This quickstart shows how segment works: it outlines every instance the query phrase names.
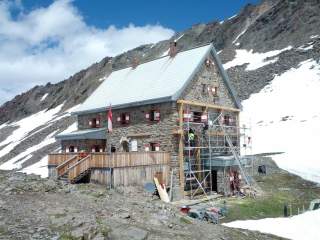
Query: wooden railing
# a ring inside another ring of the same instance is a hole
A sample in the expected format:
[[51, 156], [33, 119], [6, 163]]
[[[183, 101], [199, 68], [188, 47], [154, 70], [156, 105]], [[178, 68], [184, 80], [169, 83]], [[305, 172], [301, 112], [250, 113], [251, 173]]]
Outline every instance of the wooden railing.
[[49, 165], [59, 165], [55, 168], [57, 169], [57, 174], [59, 177], [63, 175], [68, 172], [68, 177], [71, 181], [85, 171], [91, 168], [108, 168], [131, 167], [137, 166], [160, 165], [168, 165], [170, 161], [170, 153], [166, 152], [125, 152], [123, 153], [114, 153], [110, 154], [106, 153], [88, 153], [88, 155], [85, 153], [74, 153], [70, 154], [62, 153], [55, 153], [49, 155]]
[[57, 173], [58, 176], [60, 177], [64, 175], [66, 173], [67, 173], [69, 168], [77, 162], [78, 162], [80, 158], [79, 157], [78, 155], [74, 155], [74, 156], [68, 159], [56, 167]]
[[82, 173], [90, 169], [90, 165], [91, 155], [88, 155], [88, 156], [82, 159], [78, 162], [73, 165], [68, 169], [69, 173], [68, 176], [69, 180], [73, 180], [77, 177]]
[[92, 156], [91, 163], [91, 167], [100, 168], [105, 168], [128, 167], [133, 166], [154, 165], [169, 164], [170, 160], [170, 153], [166, 152], [128, 152], [124, 153], [116, 153], [112, 154], [98, 153], [94, 153], [90, 155]]
[[48, 165], [52, 165], [57, 166], [69, 159], [73, 157], [79, 155], [76, 153], [51, 153], [53, 154], [49, 154], [48, 159]]

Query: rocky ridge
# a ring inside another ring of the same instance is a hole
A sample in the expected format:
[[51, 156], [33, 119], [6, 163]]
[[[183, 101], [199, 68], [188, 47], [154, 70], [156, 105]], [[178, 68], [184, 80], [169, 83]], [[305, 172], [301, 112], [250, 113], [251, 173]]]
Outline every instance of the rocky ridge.
[[[133, 58], [139, 58], [141, 62], [149, 60], [160, 56], [168, 50], [170, 41], [177, 39], [179, 50], [186, 49], [212, 41], [219, 52], [221, 59], [225, 63], [234, 59], [239, 49], [250, 50], [254, 53], [259, 53], [282, 49], [291, 46], [292, 48], [272, 57], [273, 62], [262, 67], [248, 71], [245, 64], [228, 69], [229, 76], [242, 100], [246, 99], [253, 93], [258, 92], [271, 81], [275, 76], [299, 65], [301, 61], [311, 59], [320, 60], [320, 3], [316, 0], [297, 0], [291, 1], [265, 0], [257, 5], [247, 5], [236, 16], [221, 22], [214, 21], [206, 24], [197, 24], [186, 30], [177, 34], [171, 39], [152, 45], [151, 44], [138, 47], [113, 58], [107, 57], [63, 81], [56, 84], [48, 84], [44, 86], [36, 86], [30, 90], [17, 96], [12, 100], [0, 106], [0, 141], [11, 135], [18, 127], [13, 123], [40, 111], [53, 109], [63, 103], [60, 113], [61, 118], [46, 127], [47, 123], [30, 132], [9, 152], [0, 156], [0, 163], [5, 162], [22, 153], [32, 146], [37, 145], [53, 132], [58, 133], [64, 130], [75, 122], [75, 118], [69, 114], [63, 112], [81, 103], [92, 93], [112, 70], [122, 68], [130, 65]], [[55, 142], [33, 152], [32, 156], [27, 160], [23, 162], [22, 167], [28, 166], [38, 161], [44, 156], [58, 148], [58, 143]], [[45, 94], [49, 94], [42, 102], [41, 99]], [[6, 146], [0, 144], [0, 151]]]

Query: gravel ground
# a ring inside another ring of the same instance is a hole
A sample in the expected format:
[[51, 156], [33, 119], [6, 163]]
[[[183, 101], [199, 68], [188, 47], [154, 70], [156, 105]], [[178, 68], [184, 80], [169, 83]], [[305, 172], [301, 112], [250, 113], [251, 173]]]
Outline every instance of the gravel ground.
[[114, 190], [107, 190], [103, 186], [88, 184], [70, 185], [60, 181], [41, 179], [37, 176], [18, 173], [0, 171], [0, 239], [97, 239], [132, 239], [137, 240], [148, 239], [219, 239], [223, 240], [234, 239], [282, 239], [273, 236], [242, 230], [237, 230], [190, 219], [180, 214], [177, 208], [169, 204], [165, 204], [159, 200], [152, 197], [142, 189], [136, 188], [121, 188]]

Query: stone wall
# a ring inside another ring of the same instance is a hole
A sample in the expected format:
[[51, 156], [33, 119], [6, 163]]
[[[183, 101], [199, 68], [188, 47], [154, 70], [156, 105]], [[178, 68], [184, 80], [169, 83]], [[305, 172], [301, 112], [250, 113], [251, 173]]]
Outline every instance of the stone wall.
[[[113, 132], [108, 134], [108, 139], [107, 148], [110, 149], [112, 144], [115, 147], [117, 151], [122, 151], [124, 150], [120, 142], [121, 139], [128, 138], [130, 142], [137, 141], [137, 151], [145, 151], [145, 145], [151, 143], [159, 143], [160, 151], [166, 151], [170, 152], [174, 151], [173, 144], [174, 138], [173, 131], [177, 125], [178, 116], [175, 103], [162, 103], [164, 104], [142, 106], [138, 107], [119, 110], [115, 110], [113, 113], [114, 122], [113, 120]], [[154, 109], [160, 112], [160, 120], [153, 122], [147, 119], [145, 115]], [[129, 114], [130, 118], [129, 124], [122, 124], [114, 120], [122, 113]]]
[[[173, 131], [178, 125], [178, 114], [176, 106], [176, 103], [170, 102], [169, 103], [165, 103], [150, 105], [140, 106], [132, 108], [119, 109], [115, 109], [112, 111], [113, 115], [113, 130], [111, 133], [107, 133], [107, 145], [106, 150], [111, 151], [111, 145], [115, 147], [117, 151], [124, 151], [123, 147], [120, 142], [121, 139], [128, 139], [129, 141], [137, 141], [137, 151], [145, 151], [144, 145], [151, 143], [159, 143], [160, 151], [170, 151], [168, 152], [176, 151], [175, 147], [178, 146], [173, 142], [177, 142], [177, 137], [173, 135]], [[78, 116], [78, 126], [79, 130], [91, 128], [89, 122], [92, 118], [96, 118], [100, 119], [100, 127], [107, 127], [106, 112], [102, 113], [95, 113], [82, 115]], [[148, 113], [152, 110], [160, 111], [160, 121], [151, 121], [146, 118], [146, 113]], [[127, 124], [123, 124], [116, 119], [122, 114], [126, 114], [130, 116], [130, 120]]]
[[[200, 102], [204, 103], [215, 104], [223, 106], [232, 107], [236, 107], [234, 102], [224, 81], [219, 71], [212, 58], [208, 58], [210, 59], [210, 63], [208, 66], [205, 61], [200, 68], [199, 72], [195, 75], [188, 87], [185, 90], [182, 95], [182, 99]], [[208, 91], [208, 87], [211, 89], [217, 88], [216, 94], [212, 93], [213, 92]]]

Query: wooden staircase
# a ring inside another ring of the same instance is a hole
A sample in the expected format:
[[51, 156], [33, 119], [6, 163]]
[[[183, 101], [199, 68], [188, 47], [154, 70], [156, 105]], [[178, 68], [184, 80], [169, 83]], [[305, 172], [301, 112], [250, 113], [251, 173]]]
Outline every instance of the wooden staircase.
[[58, 179], [69, 181], [71, 183], [77, 183], [83, 179], [83, 178], [88, 176], [91, 172], [90, 159], [91, 161], [91, 155], [83, 156], [78, 155], [70, 158], [65, 161], [58, 166], [56, 167]]

